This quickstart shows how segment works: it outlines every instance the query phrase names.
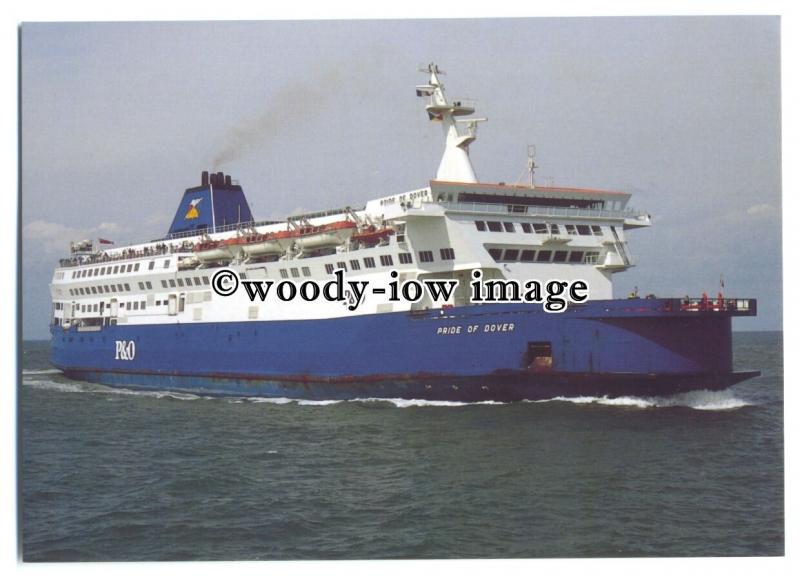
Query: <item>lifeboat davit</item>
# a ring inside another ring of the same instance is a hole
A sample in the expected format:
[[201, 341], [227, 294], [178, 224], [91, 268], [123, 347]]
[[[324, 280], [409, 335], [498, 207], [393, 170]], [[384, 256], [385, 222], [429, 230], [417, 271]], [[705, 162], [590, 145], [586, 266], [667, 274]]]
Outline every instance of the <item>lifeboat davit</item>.
[[396, 231], [391, 228], [378, 228], [373, 225], [371, 225], [352, 235], [351, 240], [366, 246], [373, 246], [385, 240]]

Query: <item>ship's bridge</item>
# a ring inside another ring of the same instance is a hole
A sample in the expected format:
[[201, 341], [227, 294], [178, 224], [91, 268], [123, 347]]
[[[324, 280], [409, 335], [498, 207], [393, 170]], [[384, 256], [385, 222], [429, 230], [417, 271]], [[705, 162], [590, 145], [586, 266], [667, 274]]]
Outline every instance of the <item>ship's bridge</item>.
[[569, 217], [622, 218], [625, 222], [625, 229], [651, 225], [649, 214], [629, 209], [627, 205], [631, 195], [623, 192], [563, 187], [534, 187], [519, 185], [431, 181], [430, 186], [432, 200], [442, 205], [449, 210], [459, 212], [495, 212], [526, 214], [537, 214]]
[[479, 213], [512, 214], [577, 218], [622, 220], [626, 229], [650, 226], [650, 214], [628, 208], [628, 202], [631, 195], [623, 192], [565, 187], [549, 187], [480, 183], [472, 183], [432, 180], [426, 188], [374, 200], [367, 204], [367, 213], [381, 214], [386, 218], [397, 218], [421, 208], [429, 216], [442, 215], [442, 210], [455, 213]]

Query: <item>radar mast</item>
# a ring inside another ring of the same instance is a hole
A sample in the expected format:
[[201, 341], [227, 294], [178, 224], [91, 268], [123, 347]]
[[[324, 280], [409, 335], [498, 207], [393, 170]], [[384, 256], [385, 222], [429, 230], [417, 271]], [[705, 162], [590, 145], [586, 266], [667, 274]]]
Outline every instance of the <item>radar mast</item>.
[[459, 119], [455, 117], [468, 116], [474, 113], [473, 103], [456, 100], [451, 103], [446, 100], [443, 83], [438, 78], [445, 73], [436, 64], [431, 63], [426, 67], [419, 70], [429, 75], [429, 84], [416, 86], [416, 94], [420, 97], [429, 97], [429, 102], [425, 108], [431, 122], [441, 122], [446, 137], [445, 148], [436, 176], [437, 180], [460, 182], [478, 182], [469, 157], [469, 145], [476, 140], [477, 122], [487, 121], [487, 118]]

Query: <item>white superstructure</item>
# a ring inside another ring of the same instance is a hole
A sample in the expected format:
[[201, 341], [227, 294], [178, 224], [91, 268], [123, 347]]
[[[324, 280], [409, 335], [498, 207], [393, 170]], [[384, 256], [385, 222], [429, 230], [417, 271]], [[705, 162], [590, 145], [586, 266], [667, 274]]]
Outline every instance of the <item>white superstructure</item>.
[[[216, 226], [202, 232], [105, 249], [90, 242], [73, 243], [71, 255], [56, 269], [52, 280], [53, 324], [91, 331], [109, 324], [151, 324], [330, 318], [469, 304], [468, 284], [472, 270], [481, 269], [485, 278], [586, 280], [592, 299], [611, 299], [613, 274], [633, 265], [625, 238], [625, 230], [650, 225], [649, 215], [629, 210], [627, 193], [557, 187], [478, 183], [469, 156], [469, 146], [476, 138], [477, 119], [463, 119], [474, 112], [474, 105], [459, 101], [448, 102], [439, 76], [442, 72], [433, 64], [426, 69], [428, 84], [417, 86], [417, 95], [430, 98], [426, 108], [429, 119], [442, 124], [445, 134], [445, 149], [436, 179], [421, 188], [372, 200], [361, 209], [344, 209], [297, 216], [280, 223], [252, 223]], [[400, 273], [399, 279], [460, 279], [460, 288], [447, 303], [432, 302], [427, 296], [418, 302], [389, 302], [389, 296], [368, 292], [355, 312], [338, 302], [296, 300], [288, 303], [271, 300], [251, 302], [241, 290], [233, 297], [220, 297], [211, 290], [212, 275], [222, 266], [238, 272], [241, 278], [327, 282], [335, 269], [345, 269], [348, 280], [367, 280], [371, 286], [388, 286], [392, 269]]]

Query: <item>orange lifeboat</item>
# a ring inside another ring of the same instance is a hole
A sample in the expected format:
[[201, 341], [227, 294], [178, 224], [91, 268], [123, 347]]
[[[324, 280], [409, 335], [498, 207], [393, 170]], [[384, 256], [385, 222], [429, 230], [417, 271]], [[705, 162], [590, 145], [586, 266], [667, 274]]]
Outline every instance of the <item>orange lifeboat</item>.
[[391, 228], [378, 228], [373, 225], [371, 225], [352, 235], [351, 240], [355, 242], [358, 242], [366, 246], [373, 246], [385, 240], [396, 231]]
[[307, 250], [314, 250], [343, 244], [349, 240], [355, 233], [357, 226], [354, 222], [346, 220], [316, 226], [304, 227], [291, 231], [292, 235], [290, 241], [296, 243], [298, 247]]

